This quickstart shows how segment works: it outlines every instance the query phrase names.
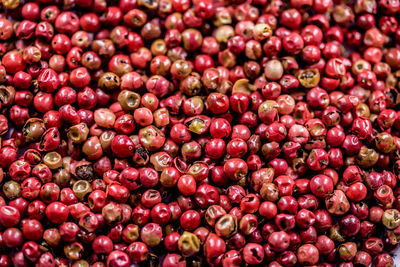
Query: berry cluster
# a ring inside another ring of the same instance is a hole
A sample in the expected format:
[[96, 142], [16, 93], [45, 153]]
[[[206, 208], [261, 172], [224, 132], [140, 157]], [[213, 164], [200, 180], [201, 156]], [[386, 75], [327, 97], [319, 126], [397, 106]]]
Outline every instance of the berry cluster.
[[205, 266], [228, 267], [253, 266], [284, 267], [305, 266], [328, 267], [395, 266], [390, 254], [400, 241], [400, 0], [63, 0], [1, 0], [0, 23], [0, 267], [17, 266], [57, 267], [61, 266], [128, 267], [132, 265], [174, 267]]

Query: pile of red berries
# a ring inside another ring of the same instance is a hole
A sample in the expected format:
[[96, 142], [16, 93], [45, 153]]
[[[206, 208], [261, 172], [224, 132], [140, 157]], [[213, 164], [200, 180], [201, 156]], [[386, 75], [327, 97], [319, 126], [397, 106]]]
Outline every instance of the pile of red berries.
[[196, 266], [236, 267], [245, 266], [292, 267], [296, 266], [341, 267], [395, 266], [391, 253], [400, 241], [400, 0], [39, 0], [33, 1], [1, 0], [0, 25], [0, 266], [75, 267], [95, 266], [127, 267], [132, 265], [173, 267]]

